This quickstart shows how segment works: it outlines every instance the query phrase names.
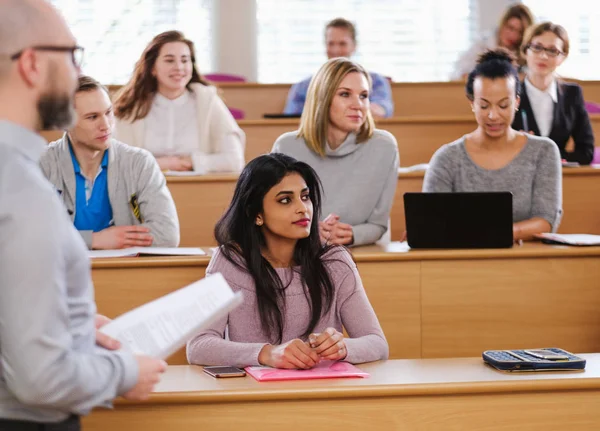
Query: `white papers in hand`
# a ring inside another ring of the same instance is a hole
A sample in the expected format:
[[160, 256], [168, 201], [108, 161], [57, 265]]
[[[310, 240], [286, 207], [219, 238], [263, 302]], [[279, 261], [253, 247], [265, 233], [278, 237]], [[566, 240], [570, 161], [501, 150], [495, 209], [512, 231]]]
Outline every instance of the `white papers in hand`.
[[173, 256], [201, 256], [206, 254], [201, 248], [189, 247], [132, 247], [116, 250], [88, 250], [88, 256], [91, 258], [104, 258], [127, 257], [142, 255]]
[[214, 274], [192, 284], [139, 307], [120, 316], [101, 328], [100, 331], [118, 340], [127, 348], [137, 354], [143, 354], [164, 360], [183, 346], [193, 336], [210, 325], [215, 321], [225, 316], [242, 302], [242, 294], [233, 292], [221, 274]]

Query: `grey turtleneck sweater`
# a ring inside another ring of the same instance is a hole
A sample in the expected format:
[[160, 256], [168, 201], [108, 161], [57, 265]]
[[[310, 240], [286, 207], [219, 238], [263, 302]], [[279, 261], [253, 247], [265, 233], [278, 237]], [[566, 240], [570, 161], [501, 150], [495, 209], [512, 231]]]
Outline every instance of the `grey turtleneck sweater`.
[[357, 145], [355, 134], [349, 134], [345, 141], [334, 151], [326, 144], [326, 156], [322, 157], [310, 149], [302, 138], [298, 138], [297, 131], [286, 133], [279, 137], [273, 147], [272, 152], [282, 153], [309, 164], [317, 173], [323, 185], [323, 201], [321, 217], [325, 218], [330, 212], [340, 216], [340, 221], [352, 225], [354, 237], [354, 245], [370, 244], [379, 240], [388, 230], [389, 218], [397, 182], [399, 159], [397, 143], [392, 134], [386, 131], [376, 129], [371, 139]]

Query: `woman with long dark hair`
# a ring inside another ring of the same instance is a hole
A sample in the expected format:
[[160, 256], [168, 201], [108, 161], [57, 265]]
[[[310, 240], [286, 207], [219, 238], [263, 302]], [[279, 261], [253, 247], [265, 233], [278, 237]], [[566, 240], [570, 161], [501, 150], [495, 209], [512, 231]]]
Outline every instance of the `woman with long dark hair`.
[[[235, 291], [243, 290], [244, 304], [187, 343], [187, 357], [190, 364], [213, 365], [265, 365], [278, 368], [311, 368], [321, 360], [343, 360], [356, 363], [385, 359], [388, 355], [388, 345], [373, 309], [368, 300], [355, 264], [347, 250], [340, 246], [324, 245], [320, 239], [318, 222], [321, 208], [320, 181], [311, 166], [282, 154], [270, 154], [257, 157], [245, 167], [239, 178], [231, 204], [216, 226], [215, 235], [220, 246], [213, 256], [207, 270], [207, 275], [220, 272]], [[350, 337], [342, 336], [344, 328]]]
[[154, 154], [162, 170], [183, 171], [195, 171], [199, 173], [222, 172], [240, 172], [244, 164], [244, 151], [245, 135], [217, 93], [216, 88], [203, 79], [197, 68], [193, 43], [178, 31], [167, 31], [156, 36], [148, 45], [137, 62], [132, 78], [118, 93], [115, 101], [116, 135], [119, 140], [130, 145], [147, 149]]

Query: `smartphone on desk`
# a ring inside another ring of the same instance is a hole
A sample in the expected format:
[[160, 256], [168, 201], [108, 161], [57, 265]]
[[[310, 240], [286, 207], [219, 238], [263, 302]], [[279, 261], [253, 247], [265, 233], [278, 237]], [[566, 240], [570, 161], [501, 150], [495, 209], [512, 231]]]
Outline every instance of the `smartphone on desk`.
[[243, 377], [246, 376], [246, 372], [240, 368], [229, 366], [208, 366], [203, 368], [203, 371], [213, 377], [218, 378]]

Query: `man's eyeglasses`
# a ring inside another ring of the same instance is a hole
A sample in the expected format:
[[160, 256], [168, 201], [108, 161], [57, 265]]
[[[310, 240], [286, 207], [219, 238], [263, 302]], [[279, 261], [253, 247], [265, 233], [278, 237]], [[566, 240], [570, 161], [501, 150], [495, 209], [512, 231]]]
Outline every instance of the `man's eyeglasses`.
[[71, 53], [72, 61], [74, 65], [78, 68], [82, 66], [83, 60], [84, 48], [79, 46], [70, 47], [50, 46], [34, 46], [22, 50], [14, 54], [9, 58], [14, 61], [21, 57], [26, 49], [30, 49], [42, 51], [61, 52]]
[[540, 54], [545, 51], [549, 58], [550, 57], [556, 57], [562, 54], [563, 54], [563, 52], [554, 47], [548, 48], [538, 44], [530, 44], [526, 47], [529, 49], [533, 52], [537, 54]]

